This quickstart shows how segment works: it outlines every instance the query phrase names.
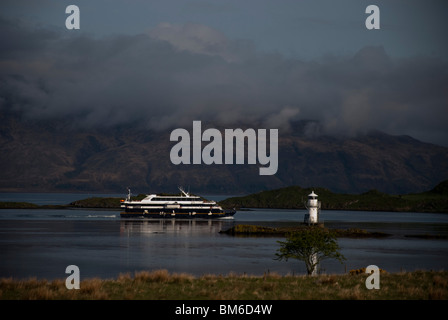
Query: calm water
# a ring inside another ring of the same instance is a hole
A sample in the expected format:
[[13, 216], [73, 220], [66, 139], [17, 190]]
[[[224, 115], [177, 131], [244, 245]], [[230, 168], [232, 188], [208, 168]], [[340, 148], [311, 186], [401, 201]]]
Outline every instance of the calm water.
[[[300, 261], [278, 261], [274, 260], [281, 238], [273, 237], [260, 238], [234, 237], [218, 233], [237, 223], [249, 223], [276, 226], [293, 225], [302, 222], [305, 210], [265, 210], [239, 211], [232, 220], [120, 220], [119, 211], [109, 210], [18, 210], [0, 210], [0, 277], [26, 278], [31, 277], [52, 279], [66, 277], [65, 268], [72, 263], [80, 268], [81, 277], [113, 278], [122, 273], [163, 268], [173, 272], [185, 272], [196, 275], [211, 273], [215, 274], [242, 273], [261, 275], [266, 272], [276, 272], [280, 274], [306, 273], [304, 263]], [[427, 234], [448, 235], [448, 214], [369, 212], [322, 211], [321, 216], [326, 226], [344, 228], [354, 227], [394, 234], [390, 237], [381, 239], [338, 239], [342, 254], [347, 258], [344, 264], [329, 260], [324, 262], [321, 267], [325, 273], [340, 273], [374, 264], [390, 272], [405, 270], [427, 269], [438, 270], [448, 268], [448, 240], [438, 240], [411, 238], [404, 235]], [[0, 194], [0, 201], [26, 201], [38, 204], [64, 204], [94, 195], [64, 194]], [[207, 198], [219, 200], [224, 197], [210, 196]]]

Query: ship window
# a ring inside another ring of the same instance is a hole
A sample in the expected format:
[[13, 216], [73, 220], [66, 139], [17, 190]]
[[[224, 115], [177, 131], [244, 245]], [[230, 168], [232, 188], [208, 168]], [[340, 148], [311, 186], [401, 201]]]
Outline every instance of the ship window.
[[199, 197], [155, 197], [151, 199], [153, 200], [151, 201], [201, 201], [201, 198]]

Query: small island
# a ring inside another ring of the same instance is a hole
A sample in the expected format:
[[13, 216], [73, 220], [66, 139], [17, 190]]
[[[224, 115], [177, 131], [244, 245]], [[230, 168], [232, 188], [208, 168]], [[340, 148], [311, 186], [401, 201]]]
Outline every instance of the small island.
[[309, 193], [313, 190], [320, 195], [321, 199], [326, 199], [322, 203], [322, 210], [370, 211], [409, 212], [448, 213], [448, 180], [445, 180], [429, 191], [419, 193], [399, 195], [391, 195], [375, 190], [371, 190], [361, 194], [344, 194], [336, 193], [324, 188], [302, 188], [298, 186], [293, 186], [272, 190], [265, 191], [245, 196], [228, 198], [219, 203], [224, 208], [256, 208], [279, 209], [305, 209], [305, 202]]
[[259, 237], [268, 236], [283, 237], [291, 233], [305, 231], [310, 228], [320, 228], [337, 238], [381, 238], [391, 236], [390, 234], [379, 232], [371, 232], [361, 229], [356, 228], [342, 229], [332, 229], [324, 227], [321, 223], [313, 226], [309, 226], [304, 224], [302, 225], [291, 227], [271, 227], [255, 225], [247, 225], [239, 224], [226, 230], [219, 231], [220, 233], [235, 236], [250, 236]]

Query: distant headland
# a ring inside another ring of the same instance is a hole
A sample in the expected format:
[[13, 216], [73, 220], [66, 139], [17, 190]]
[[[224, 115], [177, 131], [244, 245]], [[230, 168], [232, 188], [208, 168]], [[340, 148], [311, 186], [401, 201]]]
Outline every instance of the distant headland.
[[336, 193], [324, 188], [302, 188], [298, 186], [292, 186], [273, 190], [269, 190], [245, 196], [228, 198], [220, 202], [223, 207], [240, 209], [245, 208], [300, 209], [305, 209], [305, 202], [309, 193], [313, 190], [318, 194], [322, 202], [321, 210], [343, 210], [407, 212], [421, 212], [448, 213], [448, 180], [445, 180], [429, 191], [418, 193], [399, 195], [391, 195], [374, 190], [369, 191], [361, 194], [344, 194]]
[[[263, 191], [245, 196], [228, 198], [218, 203], [225, 208], [236, 208], [240, 210], [246, 208], [296, 209], [305, 209], [305, 202], [309, 193], [313, 190], [317, 193], [322, 201], [322, 210], [375, 211], [406, 212], [415, 212], [448, 213], [448, 180], [445, 180], [432, 189], [426, 192], [397, 195], [392, 195], [373, 190], [359, 194], [349, 194], [335, 193], [325, 188], [302, 188], [298, 186], [293, 186], [272, 190]], [[40, 205], [24, 202], [0, 202], [0, 209], [64, 209], [62, 208], [120, 209], [120, 198], [95, 197], [85, 199], [81, 199], [65, 205]], [[141, 199], [145, 195], [137, 195], [136, 199]]]

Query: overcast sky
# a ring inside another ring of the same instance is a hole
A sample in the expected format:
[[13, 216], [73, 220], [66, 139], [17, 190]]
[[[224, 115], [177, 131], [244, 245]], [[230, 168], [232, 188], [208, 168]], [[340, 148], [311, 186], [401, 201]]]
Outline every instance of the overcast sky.
[[[311, 119], [321, 121], [321, 132], [352, 134], [376, 128], [391, 134], [407, 134], [424, 141], [448, 146], [448, 42], [446, 38], [448, 27], [448, 2], [431, 0], [292, 0], [288, 1], [274, 0], [167, 0], [159, 1], [137, 0], [90, 0], [86, 1], [38, 0], [1, 0], [0, 8], [0, 107], [21, 111], [28, 117], [68, 117], [87, 125], [98, 125], [139, 122], [152, 129], [191, 128], [191, 120], [202, 120], [229, 126], [238, 122], [259, 127], [287, 128], [290, 120]], [[367, 30], [365, 26], [366, 8], [370, 3], [380, 7], [380, 30]], [[66, 8], [71, 3], [80, 8], [80, 30], [65, 29]]]

